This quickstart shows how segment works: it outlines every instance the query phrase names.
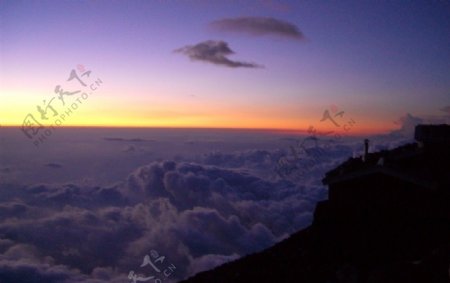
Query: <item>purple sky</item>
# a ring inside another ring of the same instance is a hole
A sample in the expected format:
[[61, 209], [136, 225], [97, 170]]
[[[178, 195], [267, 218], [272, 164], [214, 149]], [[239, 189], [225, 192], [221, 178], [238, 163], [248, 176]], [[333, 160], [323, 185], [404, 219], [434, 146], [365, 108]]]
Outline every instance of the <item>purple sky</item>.
[[[1, 37], [0, 65], [2, 102], [0, 108], [2, 125], [21, 125], [26, 114], [36, 112], [36, 106], [54, 96], [53, 88], [66, 80], [71, 69], [81, 63], [104, 82], [101, 93], [91, 98], [66, 125], [228, 127], [304, 129], [318, 119], [325, 108], [333, 104], [358, 118], [362, 131], [380, 131], [394, 128], [392, 121], [408, 112], [420, 115], [440, 115], [440, 109], [450, 104], [450, 3], [445, 1], [380, 2], [366, 1], [312, 2], [292, 1], [133, 1], [0, 1]], [[266, 25], [254, 20], [269, 18], [295, 27], [301, 36], [284, 35], [280, 28]], [[207, 41], [224, 43], [219, 48], [206, 44], [207, 50], [191, 49]], [[233, 62], [254, 64], [255, 68], [247, 66], [232, 66]], [[227, 26], [220, 28], [211, 23], [218, 21]]]

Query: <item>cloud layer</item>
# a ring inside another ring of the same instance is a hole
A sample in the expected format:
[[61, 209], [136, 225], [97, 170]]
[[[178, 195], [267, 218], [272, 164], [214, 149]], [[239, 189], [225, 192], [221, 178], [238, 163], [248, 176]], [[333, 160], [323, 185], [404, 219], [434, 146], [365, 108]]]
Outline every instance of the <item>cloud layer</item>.
[[0, 279], [8, 279], [18, 282], [37, 282], [36, 277], [43, 282], [124, 282], [130, 270], [149, 275], [151, 270], [140, 268], [143, 257], [152, 250], [156, 250], [167, 258], [166, 262], [176, 265], [176, 272], [166, 281], [177, 280], [249, 253], [267, 248], [296, 230], [306, 226], [310, 223], [315, 203], [326, 196], [324, 188], [320, 186], [308, 189], [284, 180], [270, 181], [236, 170], [185, 162], [161, 161], [137, 168], [123, 183], [109, 187], [91, 187], [72, 184], [44, 184], [13, 188], [6, 185], [1, 186], [0, 219]]
[[233, 68], [243, 67], [248, 68], [259, 68], [263, 67], [257, 64], [253, 63], [238, 61], [234, 61], [228, 58], [227, 56], [234, 54], [233, 50], [229, 47], [227, 43], [223, 41], [208, 40], [208, 41], [201, 42], [195, 45], [188, 45], [181, 48], [175, 50], [175, 52], [183, 54], [187, 56], [194, 61], [201, 61]]
[[[118, 139], [104, 140], [104, 133], [87, 134], [81, 138], [84, 152], [88, 143], [94, 153], [109, 147], [106, 152], [94, 157], [119, 156], [113, 163], [130, 173], [119, 182], [108, 185], [98, 183], [73, 181], [18, 184], [0, 179], [0, 282], [86, 282], [90, 283], [129, 282], [128, 275], [130, 271], [145, 275], [161, 275], [141, 266], [144, 256], [155, 251], [166, 257], [160, 268], [166, 268], [172, 263], [177, 269], [163, 282], [174, 282], [198, 272], [268, 247], [285, 238], [291, 233], [310, 224], [315, 204], [326, 197], [327, 191], [321, 180], [325, 172], [333, 168], [352, 154], [360, 154], [363, 150], [362, 140], [343, 139], [329, 143], [318, 155], [313, 147], [299, 153], [298, 166], [302, 174], [291, 174], [281, 178], [274, 171], [280, 157], [292, 155], [291, 146], [297, 145], [299, 137], [271, 136], [262, 144], [263, 137], [255, 134], [238, 138], [235, 134], [212, 134], [190, 135], [186, 140], [186, 134], [181, 131], [179, 159], [169, 161], [164, 157], [152, 158], [148, 151], [175, 153], [176, 147], [155, 129], [160, 139], [136, 130], [131, 133], [117, 132]], [[39, 159], [33, 163], [38, 165], [34, 170], [43, 168], [42, 175], [66, 174], [77, 168], [70, 165], [76, 160], [79, 168], [93, 162], [90, 154], [88, 158], [71, 151], [79, 145], [71, 139], [56, 153], [67, 152], [71, 154], [51, 156], [44, 152], [45, 159]], [[386, 136], [377, 140], [371, 139], [373, 148], [378, 149], [397, 145], [397, 136]], [[117, 174], [111, 166], [100, 164], [90, 168], [99, 175], [106, 171]], [[13, 169], [4, 168], [1, 177], [13, 174], [17, 164], [4, 164]], [[123, 146], [135, 146], [137, 154], [123, 151]], [[166, 138], [177, 140], [172, 132]], [[129, 171], [127, 163], [136, 164]], [[410, 124], [404, 118], [402, 124]]]
[[227, 18], [211, 22], [209, 26], [215, 30], [229, 32], [235, 32], [258, 36], [263, 36], [267, 35], [272, 36], [278, 36], [285, 37], [297, 40], [304, 39], [304, 36], [297, 26], [289, 22], [273, 18], [267, 17], [240, 17], [236, 18]]

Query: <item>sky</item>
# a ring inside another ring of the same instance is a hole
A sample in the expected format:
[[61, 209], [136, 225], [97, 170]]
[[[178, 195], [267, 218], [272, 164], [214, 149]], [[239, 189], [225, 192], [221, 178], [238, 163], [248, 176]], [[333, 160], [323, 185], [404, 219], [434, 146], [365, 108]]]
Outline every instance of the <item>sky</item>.
[[[441, 116], [450, 104], [450, 1], [334, 1], [198, 1], [0, 1], [0, 125], [5, 126], [22, 126], [27, 118], [34, 117], [33, 123], [62, 126], [153, 127], [244, 128], [296, 130], [304, 131], [311, 125], [320, 125], [325, 129], [332, 128], [332, 124], [319, 123], [325, 110], [345, 111], [345, 119], [352, 119], [358, 123], [358, 132], [382, 133], [394, 129], [396, 120], [407, 113], [431, 117]], [[47, 108], [47, 119], [43, 119], [37, 106], [51, 105], [54, 110]], [[65, 91], [81, 91], [73, 95], [59, 95], [54, 89], [58, 86]], [[82, 86], [76, 79], [68, 80], [73, 69], [86, 86]], [[73, 103], [77, 104], [70, 115], [60, 117]]]

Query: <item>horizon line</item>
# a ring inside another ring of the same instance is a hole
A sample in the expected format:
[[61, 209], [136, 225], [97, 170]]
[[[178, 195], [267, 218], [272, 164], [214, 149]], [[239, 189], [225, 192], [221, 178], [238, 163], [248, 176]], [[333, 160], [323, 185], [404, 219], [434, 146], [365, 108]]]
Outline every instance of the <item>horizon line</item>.
[[[299, 134], [306, 133], [309, 131], [306, 129], [299, 129], [277, 128], [261, 128], [239, 127], [205, 127], [197, 126], [199, 127], [179, 126], [126, 126], [120, 125], [116, 126], [112, 125], [103, 126], [97, 125], [69, 125], [65, 126], [43, 126], [46, 127], [51, 127], [55, 129], [62, 128], [71, 129], [139, 129], [161, 129], [184, 130], [213, 130], [236, 131], [244, 131], [265, 132], [288, 133], [297, 133]], [[394, 130], [376, 131], [372, 131], [368, 130], [362, 131], [358, 131], [346, 132], [343, 136], [349, 136], [372, 135], [380, 135], [387, 134]], [[0, 125], [0, 129], [3, 128], [22, 128], [22, 125]]]

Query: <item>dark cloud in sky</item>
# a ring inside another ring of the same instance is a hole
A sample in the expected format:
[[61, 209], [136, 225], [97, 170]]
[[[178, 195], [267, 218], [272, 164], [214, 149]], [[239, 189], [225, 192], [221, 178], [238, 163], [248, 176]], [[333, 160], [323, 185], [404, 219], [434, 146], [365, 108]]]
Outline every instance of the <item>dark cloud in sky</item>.
[[216, 30], [220, 31], [233, 32], [237, 32], [244, 33], [257, 36], [272, 35], [286, 37], [299, 40], [304, 39], [304, 36], [297, 26], [289, 22], [268, 17], [240, 17], [236, 18], [227, 18], [211, 22], [210, 27]]
[[207, 41], [201, 42], [195, 45], [188, 45], [181, 48], [175, 50], [175, 52], [183, 54], [187, 56], [192, 60], [197, 61], [202, 61], [218, 65], [221, 65], [234, 68], [242, 67], [251, 68], [260, 68], [263, 66], [253, 63], [230, 60], [227, 56], [234, 54], [234, 50], [233, 52], [226, 42], [220, 41], [209, 40]]

